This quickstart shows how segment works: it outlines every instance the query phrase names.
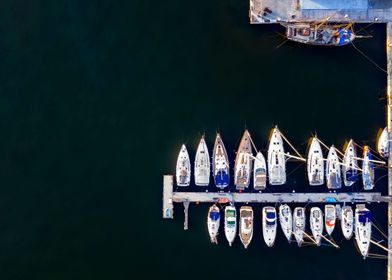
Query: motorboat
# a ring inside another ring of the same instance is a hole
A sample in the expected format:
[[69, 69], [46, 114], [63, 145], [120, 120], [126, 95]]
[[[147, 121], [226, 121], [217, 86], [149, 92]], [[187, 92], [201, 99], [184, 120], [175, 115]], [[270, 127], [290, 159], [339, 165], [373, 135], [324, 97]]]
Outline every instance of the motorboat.
[[325, 206], [325, 224], [326, 232], [329, 234], [327, 235], [331, 235], [335, 227], [336, 219], [336, 210], [334, 205], [328, 204], [326, 205]]
[[210, 237], [211, 242], [217, 244], [217, 237], [219, 232], [220, 220], [220, 211], [218, 207], [214, 204], [215, 205], [210, 206], [208, 213], [207, 222], [208, 230]]
[[264, 240], [268, 247], [272, 247], [274, 244], [276, 238], [277, 226], [277, 216], [275, 207], [267, 206], [263, 207], [262, 214], [263, 235]]
[[264, 157], [262, 153], [258, 152], [255, 158], [254, 163], [254, 172], [253, 176], [254, 182], [254, 189], [257, 190], [264, 190], [266, 187], [267, 173], [266, 162]]
[[235, 239], [235, 238], [237, 231], [237, 217], [236, 210], [235, 206], [231, 205], [229, 205], [225, 207], [225, 221], [224, 225], [225, 235], [228, 242], [230, 246], [231, 246]]
[[252, 239], [253, 235], [253, 218], [254, 220], [253, 210], [251, 206], [241, 206], [240, 210], [239, 233], [240, 239], [243, 244], [245, 249], [248, 247]]
[[353, 211], [351, 206], [344, 206], [342, 207], [341, 216], [341, 226], [344, 237], [348, 240], [352, 237], [353, 233], [354, 222], [354, 218]]

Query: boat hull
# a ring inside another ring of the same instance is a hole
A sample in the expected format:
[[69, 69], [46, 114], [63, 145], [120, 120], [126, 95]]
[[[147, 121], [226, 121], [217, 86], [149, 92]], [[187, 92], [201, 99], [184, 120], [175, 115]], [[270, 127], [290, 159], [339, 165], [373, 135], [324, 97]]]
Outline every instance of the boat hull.
[[336, 219], [336, 209], [334, 205], [333, 205], [327, 204], [329, 205], [325, 205], [325, 228], [328, 235], [331, 235], [335, 227]]
[[251, 139], [248, 130], [245, 130], [241, 139], [239, 147], [236, 155], [234, 171], [235, 171], [234, 178], [234, 182], [237, 190], [243, 190], [249, 187], [252, 167], [252, 162], [251, 158], [252, 152]]
[[327, 187], [330, 189], [340, 189], [342, 184], [341, 179], [341, 166], [339, 160], [339, 159], [336, 148], [332, 146], [329, 151], [327, 158], [326, 167], [326, 175]]
[[325, 184], [324, 183], [324, 164], [322, 150], [319, 142], [317, 138], [313, 137], [309, 150], [308, 154], [307, 165], [307, 169], [309, 185], [313, 186], [317, 186]]
[[348, 240], [352, 238], [353, 232], [354, 221], [353, 212], [352, 208], [349, 206], [344, 206], [342, 209], [341, 225], [343, 236]]
[[225, 227], [224, 225], [225, 231], [225, 235], [228, 242], [230, 246], [231, 246], [235, 239], [237, 230], [237, 217], [236, 208], [233, 206], [226, 206], [225, 209]]
[[351, 139], [348, 144], [345, 151], [343, 159], [342, 171], [343, 175], [343, 179], [345, 186], [352, 186], [358, 179], [357, 173], [358, 165], [357, 161], [355, 158], [357, 157], [355, 148], [353, 140]]
[[182, 146], [177, 159], [176, 172], [176, 178], [177, 186], [189, 186], [190, 184], [191, 172], [191, 168], [189, 156], [188, 152], [185, 145], [182, 145]]
[[230, 179], [230, 174], [229, 161], [225, 147], [222, 139], [219, 133], [217, 133], [214, 146], [212, 164], [212, 170], [214, 178], [214, 182], [217, 188], [224, 189], [229, 185]]
[[305, 213], [305, 208], [301, 207], [297, 207], [294, 209], [293, 220], [293, 233], [299, 247], [300, 246], [301, 246], [303, 242], [303, 239], [305, 227], [305, 222], [306, 218]]
[[257, 190], [264, 190], [266, 187], [267, 174], [266, 163], [265, 159], [262, 153], [258, 152], [255, 159], [254, 164], [254, 172], [253, 176], [254, 182], [254, 189]]
[[371, 233], [372, 228], [371, 227], [371, 214], [369, 210], [364, 207], [359, 207], [357, 204], [357, 207], [355, 211], [355, 237], [357, 245], [362, 256], [365, 258], [368, 256], [369, 248], [370, 247]]
[[310, 218], [310, 226], [312, 234], [316, 242], [317, 246], [320, 246], [321, 244], [321, 240], [323, 232], [323, 216], [322, 211], [320, 208], [316, 207], [312, 207], [311, 209]]
[[293, 222], [292, 213], [290, 208], [286, 203], [285, 205], [281, 205], [279, 208], [279, 219], [281, 227], [282, 230], [285, 236], [289, 243], [291, 242], [291, 238], [293, 230]]
[[273, 207], [267, 206], [263, 208], [262, 213], [263, 234], [263, 236], [264, 240], [268, 247], [272, 247], [274, 245], [276, 237], [277, 226], [277, 222], [276, 209]]
[[203, 136], [200, 141], [197, 150], [195, 158], [194, 169], [195, 185], [200, 186], [207, 186], [209, 185], [210, 177], [210, 161], [208, 149], [205, 141], [204, 136]]
[[253, 235], [253, 220], [254, 216], [253, 215], [253, 211], [252, 207], [248, 206], [242, 206], [240, 209], [240, 214], [239, 233], [240, 239], [245, 249], [247, 249], [252, 239]]
[[268, 177], [270, 185], [282, 185], [286, 183], [286, 163], [285, 159], [284, 154], [283, 140], [280, 132], [276, 126], [272, 131], [269, 141], [268, 154], [267, 160], [268, 166]]
[[217, 239], [218, 233], [219, 235], [220, 217], [220, 212], [219, 208], [215, 205], [212, 205], [209, 209], [207, 220], [207, 225], [210, 238], [211, 242], [216, 244], [218, 243]]

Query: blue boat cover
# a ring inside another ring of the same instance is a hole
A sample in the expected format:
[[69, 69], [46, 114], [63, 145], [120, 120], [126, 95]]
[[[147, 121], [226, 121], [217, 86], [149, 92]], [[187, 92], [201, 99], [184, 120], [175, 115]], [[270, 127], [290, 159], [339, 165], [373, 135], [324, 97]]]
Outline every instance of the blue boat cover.
[[338, 29], [339, 37], [338, 45], [343, 45], [347, 43], [347, 40], [351, 40], [350, 39], [352, 35], [352, 31], [353, 30], [349, 29], [340, 28]]
[[266, 215], [267, 219], [274, 219], [275, 217], [275, 213], [273, 212], [267, 212]]
[[228, 174], [225, 170], [222, 170], [218, 171], [215, 177], [215, 182], [216, 186], [227, 186], [229, 183], [229, 178]]
[[267, 219], [266, 223], [267, 225], [271, 225], [271, 226], [275, 224], [275, 220], [273, 221], [268, 221]]
[[358, 179], [357, 175], [357, 171], [354, 169], [348, 169], [346, 172], [346, 180], [349, 181], [356, 182]]
[[220, 217], [220, 213], [218, 212], [210, 212], [210, 218], [215, 221], [219, 219]]
[[359, 217], [358, 218], [360, 223], [366, 223], [367, 221], [371, 221], [372, 215], [370, 211], [368, 210], [364, 210], [359, 213]]
[[325, 202], [329, 202], [327, 203], [333, 202], [337, 202], [336, 198], [332, 197], [326, 197]]

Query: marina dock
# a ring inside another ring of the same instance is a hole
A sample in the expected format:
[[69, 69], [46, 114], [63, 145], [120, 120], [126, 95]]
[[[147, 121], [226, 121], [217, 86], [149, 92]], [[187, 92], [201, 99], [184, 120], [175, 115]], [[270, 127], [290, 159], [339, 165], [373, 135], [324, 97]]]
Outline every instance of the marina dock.
[[[389, 139], [392, 139], [392, 22], [388, 22], [386, 30], [386, 41], [387, 63], [387, 121], [387, 128], [389, 136]], [[389, 250], [388, 255], [387, 278], [388, 280], [392, 280], [392, 218], [392, 202], [388, 202], [388, 248]], [[392, 150], [390, 147], [389, 151], [388, 166], [388, 195], [391, 196], [392, 194]]]

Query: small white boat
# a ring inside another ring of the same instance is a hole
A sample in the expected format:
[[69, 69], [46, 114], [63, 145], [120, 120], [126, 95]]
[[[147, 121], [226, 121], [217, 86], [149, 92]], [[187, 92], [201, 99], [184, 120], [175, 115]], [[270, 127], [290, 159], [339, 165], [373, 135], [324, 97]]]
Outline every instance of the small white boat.
[[389, 155], [389, 147], [388, 134], [387, 127], [385, 127], [382, 132], [378, 140], [377, 147], [379, 153], [382, 157], [387, 158]]
[[370, 150], [368, 146], [364, 146], [363, 152], [362, 171], [362, 178], [364, 189], [365, 190], [372, 190], [374, 187], [374, 164], [373, 164], [371, 155]]
[[371, 212], [363, 205], [357, 205], [357, 207], [355, 211], [355, 236], [356, 242], [361, 253], [364, 258], [368, 257], [369, 246], [370, 248], [371, 232]]
[[344, 237], [348, 240], [352, 237], [353, 231], [354, 221], [354, 217], [352, 208], [349, 206], [344, 206], [342, 207], [341, 216], [341, 226]]
[[190, 185], [191, 171], [191, 167], [189, 155], [185, 145], [183, 144], [179, 153], [177, 161], [176, 170], [176, 177], [177, 185], [180, 186], [188, 186]]
[[215, 205], [210, 206], [207, 219], [208, 232], [209, 232], [211, 242], [217, 244], [217, 236], [219, 232], [220, 220], [220, 211], [218, 207], [214, 204]]
[[341, 169], [339, 161], [339, 159], [336, 148], [332, 145], [329, 150], [329, 151], [326, 164], [326, 175], [327, 187], [330, 189], [337, 189], [341, 188]]
[[252, 161], [250, 156], [252, 156], [252, 152], [251, 139], [248, 130], [245, 130], [241, 139], [239, 147], [237, 153], [235, 161], [234, 172], [235, 172], [234, 177], [234, 182], [237, 190], [243, 190], [249, 186], [251, 174], [252, 166]]
[[257, 190], [264, 190], [266, 187], [266, 180], [267, 176], [266, 171], [267, 173], [266, 166], [266, 162], [264, 157], [262, 153], [258, 152], [255, 158], [254, 163], [254, 177], [253, 175], [254, 183], [254, 189]]
[[272, 132], [269, 140], [268, 155], [267, 161], [268, 165], [269, 185], [282, 185], [286, 183], [286, 159], [285, 161], [283, 142], [281, 134], [277, 126], [272, 130]]
[[316, 242], [317, 246], [320, 246], [321, 244], [321, 240], [323, 232], [323, 215], [322, 210], [318, 207], [313, 207], [311, 208], [310, 219], [310, 226], [312, 234]]
[[351, 138], [346, 148], [343, 159], [342, 171], [343, 175], [343, 179], [345, 186], [352, 186], [358, 180], [357, 175], [358, 165], [356, 157], [357, 157], [355, 148], [354, 143], [352, 139]]
[[313, 137], [309, 149], [307, 161], [307, 169], [309, 184], [312, 186], [316, 186], [324, 184], [324, 161], [322, 151], [319, 140], [318, 141], [317, 137]]
[[285, 236], [290, 243], [293, 230], [293, 224], [292, 213], [290, 207], [286, 204], [279, 206], [279, 219], [282, 230]]
[[265, 206], [267, 207], [263, 207], [262, 214], [263, 235], [264, 240], [268, 247], [272, 247], [274, 244], [276, 236], [277, 226], [277, 221], [276, 210], [275, 208], [270, 206]]
[[217, 187], [222, 189], [228, 186], [230, 181], [230, 176], [229, 161], [225, 147], [221, 137], [219, 133], [217, 133], [214, 146], [212, 161], [212, 170], [215, 184]]
[[303, 239], [305, 227], [305, 218], [306, 220], [305, 213], [305, 208], [303, 207], [297, 207], [294, 209], [293, 220], [293, 233], [299, 247], [300, 246], [301, 246], [303, 242]]
[[237, 231], [237, 225], [236, 210], [235, 206], [230, 205], [225, 207], [225, 222], [224, 226], [225, 234], [227, 240], [230, 246], [231, 246], [234, 241]]
[[210, 175], [210, 161], [208, 149], [203, 135], [199, 143], [196, 154], [195, 159], [194, 167], [195, 185], [200, 186], [207, 186], [209, 185]]
[[329, 234], [327, 235], [331, 235], [335, 227], [336, 219], [336, 210], [334, 205], [327, 204], [326, 206], [325, 204], [325, 224], [326, 232]]
[[240, 215], [239, 230], [239, 234], [241, 241], [243, 244], [245, 249], [248, 247], [252, 239], [253, 235], [253, 210], [251, 206], [242, 206], [240, 209]]

